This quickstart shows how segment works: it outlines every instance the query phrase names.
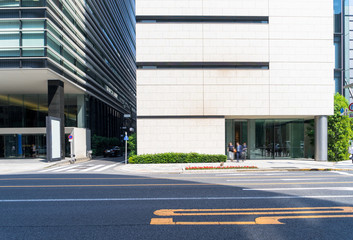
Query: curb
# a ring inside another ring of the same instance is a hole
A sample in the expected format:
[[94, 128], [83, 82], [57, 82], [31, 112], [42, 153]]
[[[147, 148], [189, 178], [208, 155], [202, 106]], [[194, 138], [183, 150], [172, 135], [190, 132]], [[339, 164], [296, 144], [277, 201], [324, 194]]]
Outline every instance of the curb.
[[182, 170], [181, 173], [220, 173], [239, 172], [260, 172], [279, 171], [289, 171], [287, 172], [294, 171], [353, 171], [353, 169], [348, 169], [328, 168], [310, 168], [294, 169], [290, 169], [282, 168], [284, 169], [279, 169], [275, 168], [277, 169], [219, 169], [199, 170]]

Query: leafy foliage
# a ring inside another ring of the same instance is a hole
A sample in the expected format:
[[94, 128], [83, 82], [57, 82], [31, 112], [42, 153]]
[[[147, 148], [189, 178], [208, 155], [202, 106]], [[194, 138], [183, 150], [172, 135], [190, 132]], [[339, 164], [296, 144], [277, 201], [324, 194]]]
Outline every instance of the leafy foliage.
[[347, 116], [341, 116], [340, 111], [341, 108], [348, 108], [348, 101], [340, 94], [336, 93], [334, 100], [334, 115], [328, 118], [328, 157], [329, 161], [340, 161], [347, 160], [349, 157], [348, 149], [349, 145], [349, 140], [353, 137], [352, 124], [351, 119]]
[[121, 145], [118, 143], [120, 143], [118, 138], [111, 138], [94, 135], [92, 138], [92, 154], [96, 156], [100, 156], [104, 154], [104, 150], [111, 147]]
[[130, 151], [130, 156], [136, 155], [137, 153], [137, 138], [136, 133], [129, 135], [128, 147], [129, 153]]
[[162, 153], [158, 154], [147, 154], [131, 156], [129, 159], [129, 163], [143, 164], [150, 163], [191, 163], [204, 162], [202, 163], [209, 162], [225, 162], [227, 158], [227, 156], [226, 155], [218, 154], [219, 155], [213, 154], [209, 154], [189, 153]]

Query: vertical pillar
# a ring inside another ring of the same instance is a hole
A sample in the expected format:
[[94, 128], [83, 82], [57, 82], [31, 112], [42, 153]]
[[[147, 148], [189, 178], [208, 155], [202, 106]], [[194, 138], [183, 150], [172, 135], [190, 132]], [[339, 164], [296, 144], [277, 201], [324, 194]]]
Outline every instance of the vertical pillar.
[[249, 159], [252, 159], [252, 154], [251, 154], [255, 149], [255, 145], [256, 129], [256, 125], [255, 120], [248, 120], [248, 144], [247, 142], [248, 149], [248, 153]]
[[77, 127], [80, 128], [84, 128], [86, 127], [85, 120], [86, 107], [85, 104], [85, 96], [82, 94], [77, 96]]
[[328, 123], [327, 116], [316, 116], [315, 119], [315, 160], [318, 161], [328, 161], [328, 129], [327, 131]]
[[64, 159], [65, 157], [65, 128], [64, 119], [65, 121], [64, 114], [64, 84], [62, 81], [58, 80], [48, 80], [48, 116], [59, 118], [61, 119], [61, 124], [60, 128], [61, 136], [61, 158]]

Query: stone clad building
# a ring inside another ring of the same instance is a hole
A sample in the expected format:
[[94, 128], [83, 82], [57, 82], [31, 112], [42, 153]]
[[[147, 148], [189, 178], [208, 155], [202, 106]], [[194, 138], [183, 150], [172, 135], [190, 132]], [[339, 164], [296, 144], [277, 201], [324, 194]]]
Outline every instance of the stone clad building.
[[315, 160], [327, 160], [327, 116], [333, 114], [333, 101], [334, 87], [333, 74], [334, 64], [333, 27], [333, 3], [327, 0], [193, 0], [136, 0], [137, 40], [137, 102], [138, 154], [168, 152], [193, 152], [225, 154], [227, 142], [247, 142], [249, 159], [280, 158], [304, 158], [313, 156], [313, 151], [305, 132], [314, 118], [317, 137]]

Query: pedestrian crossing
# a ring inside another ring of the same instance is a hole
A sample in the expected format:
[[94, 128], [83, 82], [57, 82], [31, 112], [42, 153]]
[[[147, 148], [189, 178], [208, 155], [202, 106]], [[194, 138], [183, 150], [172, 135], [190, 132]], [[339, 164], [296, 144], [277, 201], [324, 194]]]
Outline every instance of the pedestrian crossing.
[[45, 169], [39, 171], [39, 173], [77, 173], [96, 172], [101, 172], [109, 170], [113, 170], [115, 166], [119, 165], [121, 163], [117, 163], [113, 164], [109, 164], [107, 165], [101, 164], [75, 164], [63, 166], [53, 167]]

